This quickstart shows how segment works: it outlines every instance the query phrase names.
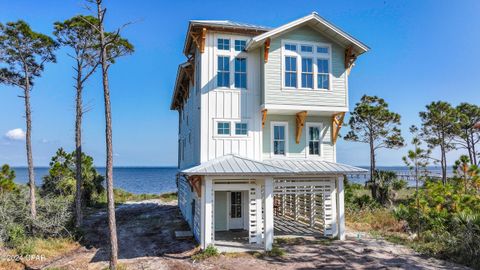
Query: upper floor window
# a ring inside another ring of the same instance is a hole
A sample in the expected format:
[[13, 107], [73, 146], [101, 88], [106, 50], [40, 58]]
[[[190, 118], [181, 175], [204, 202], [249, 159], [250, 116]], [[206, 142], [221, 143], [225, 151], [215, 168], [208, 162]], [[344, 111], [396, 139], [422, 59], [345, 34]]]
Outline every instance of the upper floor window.
[[[322, 90], [329, 90], [331, 81], [330, 78], [331, 69], [330, 65], [331, 57], [331, 49], [330, 45], [326, 44], [310, 42], [292, 41], [286, 41], [283, 46], [283, 51], [282, 51], [284, 59], [283, 64], [283, 87], [294, 88]], [[298, 84], [297, 80], [301, 80]]]
[[285, 155], [286, 151], [286, 133], [285, 135], [286, 130], [286, 126], [284, 125], [274, 125], [273, 128], [273, 154], [276, 155]]
[[217, 49], [222, 50], [228, 50], [226, 51], [230, 50], [230, 40], [228, 39], [224, 39], [221, 38], [217, 39]]
[[308, 154], [311, 155], [320, 155], [320, 126], [309, 126], [308, 129], [308, 135], [307, 133], [308, 139]]
[[235, 40], [235, 51], [244, 51], [246, 46], [246, 40]]
[[318, 85], [316, 86], [320, 89], [329, 89], [329, 66], [328, 59], [318, 59], [317, 62], [318, 74], [317, 83]]
[[235, 123], [235, 134], [238, 135], [247, 135], [247, 131], [248, 131], [247, 127], [247, 123]]
[[286, 56], [285, 59], [285, 86], [288, 87], [296, 87], [297, 85], [297, 58], [295, 57]]
[[302, 58], [302, 88], [313, 88], [313, 67], [312, 58]]
[[218, 122], [217, 125], [217, 134], [220, 135], [230, 135], [230, 123], [228, 122]]
[[285, 44], [285, 50], [291, 51], [295, 51], [297, 50], [297, 46], [294, 44]]
[[241, 88], [245, 89], [247, 85], [247, 81], [246, 62], [247, 58], [235, 58], [235, 88]]
[[227, 56], [218, 56], [217, 80], [217, 86], [220, 87], [229, 87], [230, 85], [230, 76], [229, 57]]

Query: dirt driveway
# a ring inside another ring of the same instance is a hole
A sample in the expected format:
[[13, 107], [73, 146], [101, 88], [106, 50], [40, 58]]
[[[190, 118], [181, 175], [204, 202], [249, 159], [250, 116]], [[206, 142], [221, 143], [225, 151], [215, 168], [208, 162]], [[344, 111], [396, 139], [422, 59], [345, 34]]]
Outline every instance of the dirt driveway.
[[[463, 267], [432, 258], [428, 258], [418, 255], [410, 249], [384, 241], [366, 238], [358, 240], [353, 233], [349, 233], [346, 241], [309, 241], [303, 240], [294, 244], [284, 244], [280, 246], [286, 251], [286, 255], [280, 258], [258, 257], [247, 254], [228, 254], [198, 262], [192, 261], [190, 256], [199, 250], [193, 240], [176, 240], [173, 236], [174, 230], [187, 230], [187, 225], [181, 219], [175, 202], [167, 203], [157, 200], [123, 204], [117, 208], [117, 226], [120, 251], [119, 255], [120, 263], [128, 269], [228, 269], [240, 270], [245, 269], [359, 269], [469, 269]], [[108, 246], [107, 227], [105, 213], [101, 212], [87, 218], [85, 227], [86, 235], [82, 242], [84, 246], [76, 251], [43, 265], [41, 269], [102, 269], [108, 266]]]

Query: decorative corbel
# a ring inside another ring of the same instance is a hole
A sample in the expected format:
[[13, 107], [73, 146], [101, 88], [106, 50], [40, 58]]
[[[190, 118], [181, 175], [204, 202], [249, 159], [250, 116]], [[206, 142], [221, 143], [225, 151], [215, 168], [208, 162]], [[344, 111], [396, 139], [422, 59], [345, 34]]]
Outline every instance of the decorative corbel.
[[268, 38], [265, 40], [264, 47], [264, 62], [267, 63], [268, 61], [269, 52], [270, 46], [270, 42], [271, 42], [270, 38]]
[[296, 114], [296, 143], [299, 144], [300, 142], [301, 137], [303, 128], [305, 123], [305, 120], [307, 115], [307, 111], [301, 111]]
[[345, 62], [344, 64], [348, 75], [350, 74], [351, 68], [352, 68], [357, 57], [357, 56], [353, 50], [353, 48], [354, 47], [350, 46], [345, 49]]
[[192, 40], [194, 44], [195, 42], [196, 47], [200, 50], [201, 53], [203, 53], [205, 49], [205, 45], [207, 30], [206, 28], [202, 28], [202, 29], [199, 33], [193, 32], [191, 34]]
[[267, 114], [267, 109], [264, 109], [261, 111], [262, 115], [262, 128], [264, 128], [266, 120]]
[[335, 144], [338, 137], [339, 132], [342, 126], [345, 114], [345, 112], [341, 112], [339, 113], [333, 114], [332, 119], [332, 140], [333, 144]]
[[201, 197], [201, 176], [195, 175], [194, 176], [190, 176], [187, 178], [190, 184], [196, 193], [197, 193], [198, 197]]
[[204, 53], [205, 48], [205, 44], [206, 40], [207, 30], [206, 28], [202, 28], [201, 36], [200, 47], [200, 52], [203, 53]]

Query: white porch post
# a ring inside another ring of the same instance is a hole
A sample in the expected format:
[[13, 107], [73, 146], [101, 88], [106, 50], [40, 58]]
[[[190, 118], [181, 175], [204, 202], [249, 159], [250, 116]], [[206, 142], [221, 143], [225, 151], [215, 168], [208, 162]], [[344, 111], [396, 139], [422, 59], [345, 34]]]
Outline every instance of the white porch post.
[[344, 176], [340, 176], [342, 177], [338, 177], [337, 182], [337, 197], [336, 195], [337, 201], [337, 208], [336, 206], [337, 214], [336, 212], [337, 220], [337, 225], [338, 227], [337, 232], [337, 236], [339, 240], [345, 240], [345, 221], [344, 200]]
[[274, 220], [273, 215], [273, 179], [274, 178], [270, 177], [265, 178], [264, 193], [264, 201], [265, 205], [264, 210], [264, 233], [265, 237], [264, 242], [266, 251], [270, 251], [273, 245], [274, 229], [274, 223], [273, 225]]
[[213, 243], [213, 230], [212, 225], [213, 219], [213, 191], [212, 178], [208, 177], [204, 177], [204, 180], [202, 184], [202, 194], [201, 201], [202, 205], [201, 218], [201, 245], [202, 249], [206, 249], [209, 245]]
[[255, 189], [255, 196], [256, 204], [255, 202], [256, 212], [256, 217], [255, 215], [256, 223], [256, 244], [261, 246], [262, 242], [262, 229], [263, 225], [262, 214], [262, 205], [261, 186], [261, 182], [264, 182], [258, 179], [256, 180]]

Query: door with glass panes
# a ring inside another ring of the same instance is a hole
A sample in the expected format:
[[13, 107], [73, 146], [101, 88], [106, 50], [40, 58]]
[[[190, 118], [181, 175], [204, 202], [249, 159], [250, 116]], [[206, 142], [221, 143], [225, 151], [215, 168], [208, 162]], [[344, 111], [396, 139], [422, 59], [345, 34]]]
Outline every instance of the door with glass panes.
[[244, 227], [243, 206], [244, 197], [243, 192], [239, 191], [232, 191], [231, 193], [230, 191], [230, 195], [229, 216], [229, 229], [243, 229]]

